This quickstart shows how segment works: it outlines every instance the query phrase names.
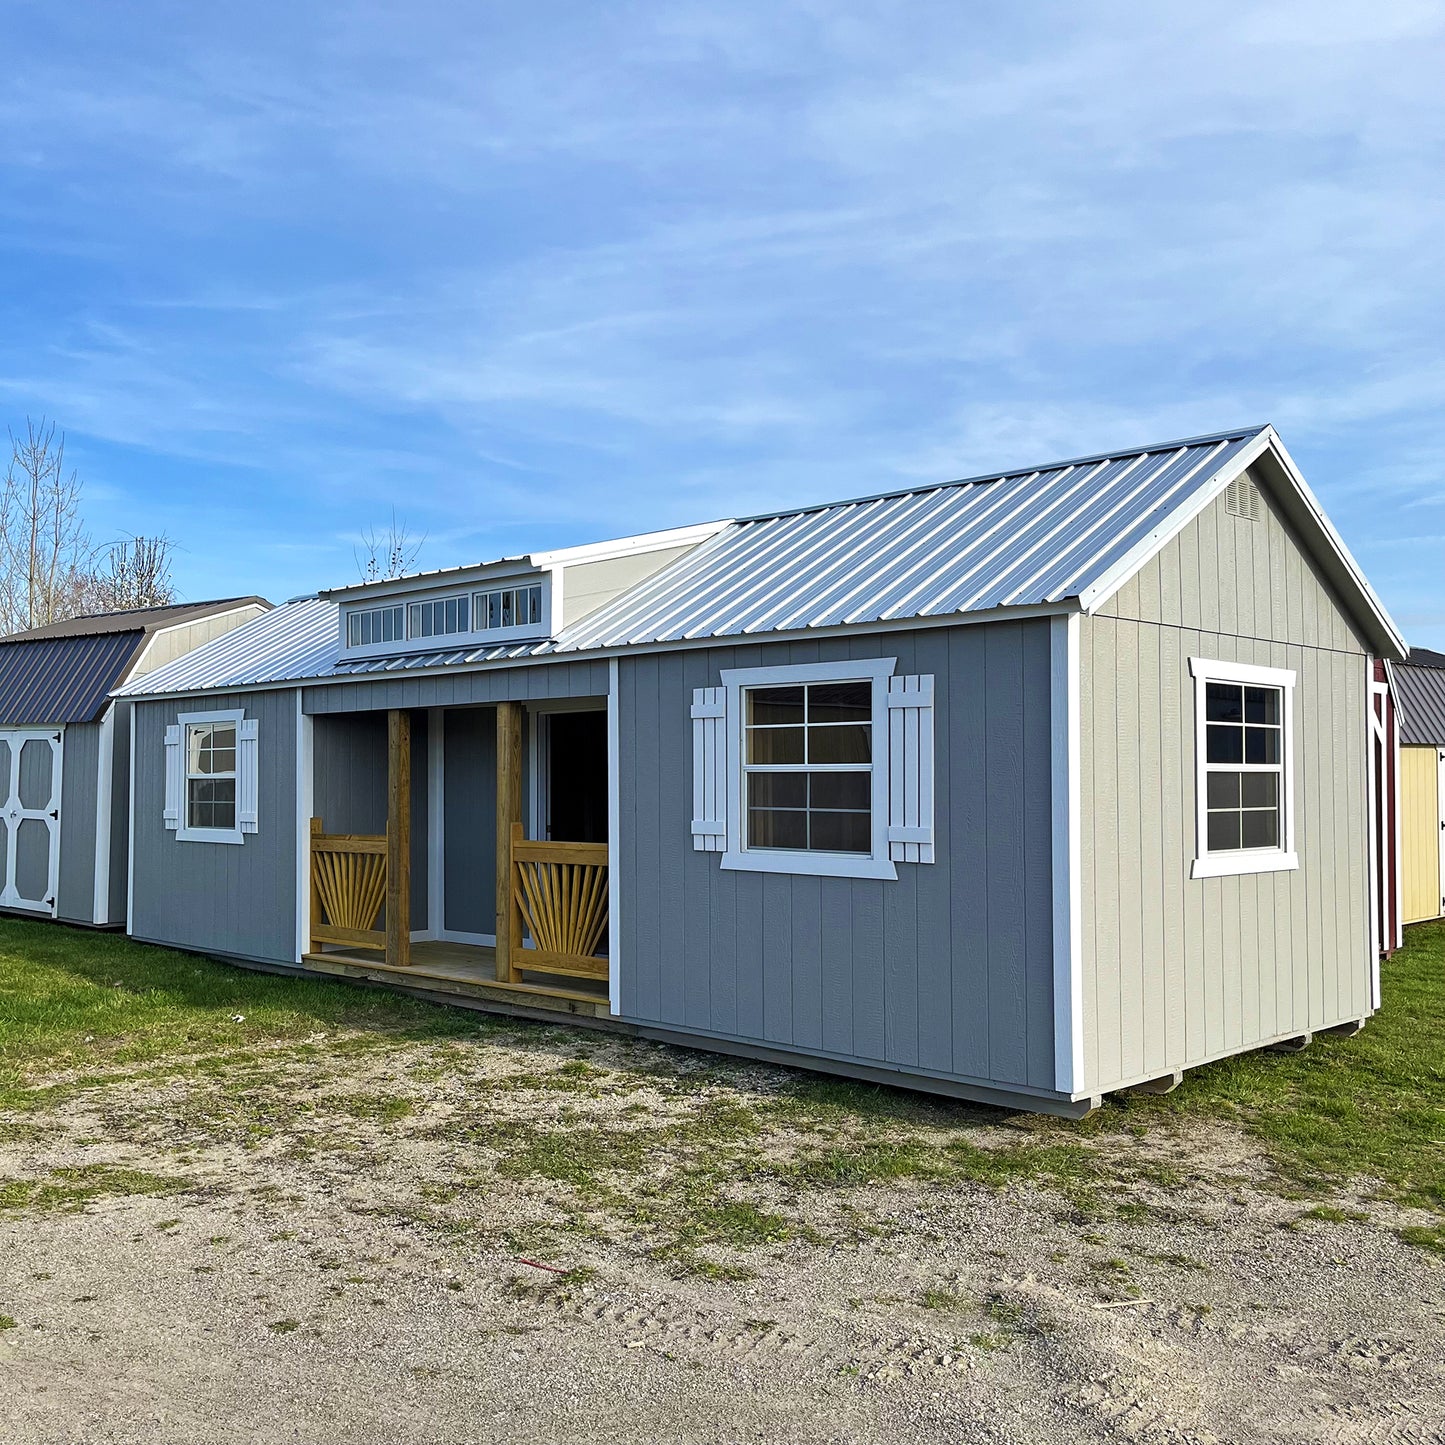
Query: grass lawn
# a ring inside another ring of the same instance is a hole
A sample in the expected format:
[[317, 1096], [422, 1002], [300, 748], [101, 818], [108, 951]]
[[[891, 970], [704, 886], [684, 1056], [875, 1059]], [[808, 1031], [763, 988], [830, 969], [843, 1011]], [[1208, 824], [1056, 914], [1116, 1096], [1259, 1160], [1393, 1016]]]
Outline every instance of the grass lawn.
[[[835, 1145], [809, 1157], [804, 1176], [815, 1184], [851, 1184], [910, 1175], [991, 1179], [1037, 1175], [1086, 1188], [1110, 1172], [1100, 1145], [1129, 1133], [1197, 1121], [1232, 1123], [1255, 1138], [1285, 1188], [1316, 1195], [1360, 1175], [1379, 1181], [1388, 1198], [1445, 1213], [1445, 925], [1410, 929], [1406, 947], [1384, 967], [1385, 1007], [1355, 1039], [1322, 1038], [1302, 1055], [1253, 1053], [1191, 1072], [1174, 1095], [1118, 1098], [1084, 1123], [998, 1114], [913, 1093], [798, 1074], [776, 1102], [776, 1119], [824, 1131], [847, 1126]], [[35, 1107], [65, 1072], [63, 1092], [106, 1084], [119, 1068], [191, 1069], [198, 1059], [222, 1064], [326, 1034], [329, 1048], [374, 1047], [428, 1040], [477, 1039], [480, 1016], [342, 984], [263, 974], [131, 942], [121, 937], [17, 920], [0, 920], [0, 1107]], [[999, 1149], [947, 1143], [949, 1123], [1005, 1123]], [[572, 1167], [547, 1153], [576, 1148], [582, 1141], [550, 1134], [529, 1144], [523, 1163], [548, 1171]], [[1416, 1231], [1416, 1244], [1445, 1246], [1445, 1233]]]

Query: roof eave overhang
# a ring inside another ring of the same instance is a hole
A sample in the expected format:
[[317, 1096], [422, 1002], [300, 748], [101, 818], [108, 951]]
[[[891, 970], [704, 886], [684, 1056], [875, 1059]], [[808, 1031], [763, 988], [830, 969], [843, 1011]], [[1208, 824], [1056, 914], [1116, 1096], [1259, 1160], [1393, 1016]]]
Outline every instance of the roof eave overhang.
[[1080, 591], [1080, 603], [1086, 615], [1096, 613], [1144, 565], [1221, 495], [1230, 482], [1251, 466], [1259, 466], [1273, 496], [1376, 653], [1389, 660], [1402, 661], [1408, 651], [1405, 639], [1305, 480], [1273, 427], [1265, 426], [1255, 438], [1100, 577]]

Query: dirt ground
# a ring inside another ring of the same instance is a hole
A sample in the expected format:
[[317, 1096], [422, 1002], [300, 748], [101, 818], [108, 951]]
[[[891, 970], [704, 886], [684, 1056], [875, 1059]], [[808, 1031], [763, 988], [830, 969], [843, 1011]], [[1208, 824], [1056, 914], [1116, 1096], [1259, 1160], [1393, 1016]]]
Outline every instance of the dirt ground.
[[813, 1084], [803, 1076], [613, 1038], [484, 1022], [474, 1042], [382, 1044], [332, 1035], [294, 1046], [60, 1080], [39, 1107], [0, 1121], [0, 1355], [7, 1442], [708, 1442], [1439, 1441], [1445, 1434], [1445, 1264], [1395, 1235], [1411, 1218], [1361, 1189], [1327, 1205], [1291, 1196], [1238, 1133], [1153, 1129], [1081, 1138], [1066, 1127], [892, 1093]]

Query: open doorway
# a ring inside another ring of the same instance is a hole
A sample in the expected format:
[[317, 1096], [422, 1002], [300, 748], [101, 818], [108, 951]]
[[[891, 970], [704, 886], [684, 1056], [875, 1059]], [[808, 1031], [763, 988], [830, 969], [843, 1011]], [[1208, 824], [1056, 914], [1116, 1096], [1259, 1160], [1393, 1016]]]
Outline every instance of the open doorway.
[[540, 715], [544, 730], [545, 779], [543, 815], [546, 839], [554, 841], [598, 843], [608, 842], [608, 794], [607, 715], [605, 710], [547, 712]]

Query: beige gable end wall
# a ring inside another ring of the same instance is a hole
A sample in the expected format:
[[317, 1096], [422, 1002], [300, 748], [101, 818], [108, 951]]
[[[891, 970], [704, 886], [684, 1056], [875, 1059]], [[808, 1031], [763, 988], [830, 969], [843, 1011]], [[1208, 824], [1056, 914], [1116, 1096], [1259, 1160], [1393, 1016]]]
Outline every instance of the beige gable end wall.
[[[1085, 1079], [1090, 1090], [1104, 1091], [1278, 1039], [1369, 1014], [1371, 967], [1367, 900], [1365, 648], [1348, 619], [1272, 506], [1255, 522], [1231, 515], [1222, 496], [1165, 548], [1093, 618], [1084, 618], [1081, 643], [1082, 857]], [[1195, 847], [1194, 683], [1188, 668], [1191, 655], [1295, 670], [1295, 831], [1301, 868], [1293, 872], [1191, 880]]]

